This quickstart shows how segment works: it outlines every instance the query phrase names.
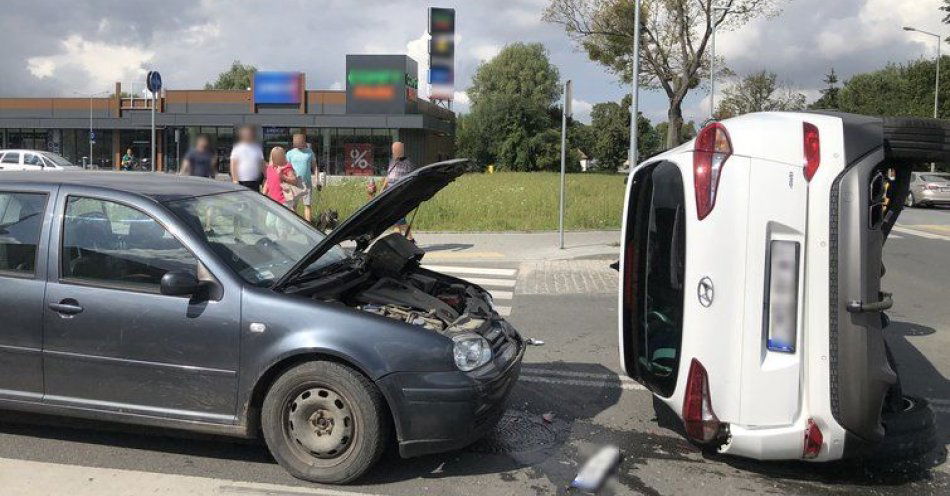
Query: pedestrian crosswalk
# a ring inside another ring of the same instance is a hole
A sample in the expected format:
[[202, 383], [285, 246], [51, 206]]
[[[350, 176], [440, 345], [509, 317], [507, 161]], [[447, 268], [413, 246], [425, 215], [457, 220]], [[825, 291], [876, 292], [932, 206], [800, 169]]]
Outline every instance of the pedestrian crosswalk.
[[502, 316], [506, 317], [511, 314], [518, 269], [514, 268], [444, 265], [424, 265], [424, 268], [453, 276], [483, 287], [492, 295], [497, 312]]

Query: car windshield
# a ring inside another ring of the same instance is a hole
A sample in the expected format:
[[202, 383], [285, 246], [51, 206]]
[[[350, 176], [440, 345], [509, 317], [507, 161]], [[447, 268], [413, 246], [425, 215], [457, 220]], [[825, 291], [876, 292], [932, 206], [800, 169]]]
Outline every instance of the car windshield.
[[[289, 210], [257, 193], [250, 191], [240, 191], [185, 199], [166, 202], [166, 206], [194, 230], [206, 239], [210, 246], [244, 279], [251, 284], [263, 287], [269, 286], [282, 277], [320, 242], [325, 238], [324, 234], [311, 226]], [[312, 272], [347, 258], [346, 252], [340, 246], [334, 246], [319, 259], [305, 269], [304, 273]]]
[[41, 154], [43, 157], [52, 162], [57, 166], [61, 167], [65, 167], [74, 166], [70, 162], [63, 157], [57, 154], [48, 152], [45, 152]]
[[943, 175], [931, 174], [929, 175], [923, 175], [921, 176], [924, 181], [931, 182], [946, 182], [950, 181], [950, 175]]

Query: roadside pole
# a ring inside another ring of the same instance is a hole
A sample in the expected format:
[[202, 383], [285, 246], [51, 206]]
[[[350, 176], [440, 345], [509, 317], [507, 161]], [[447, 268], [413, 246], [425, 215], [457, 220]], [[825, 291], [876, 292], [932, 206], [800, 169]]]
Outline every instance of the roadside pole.
[[151, 95], [151, 144], [150, 167], [151, 172], [156, 172], [156, 140], [155, 117], [156, 105], [157, 101], [156, 96], [158, 92], [162, 90], [162, 80], [159, 71], [148, 71], [146, 78], [146, 86]]
[[635, 0], [633, 57], [632, 62], [632, 90], [630, 138], [629, 165], [631, 170], [637, 165], [638, 153], [638, 91], [640, 68], [639, 52], [640, 48], [640, 0]]
[[565, 83], [563, 96], [564, 100], [562, 111], [561, 161], [560, 182], [559, 221], [559, 248], [564, 250], [564, 226], [565, 204], [565, 187], [566, 165], [566, 144], [567, 120], [571, 113], [572, 87], [572, 82], [569, 80]]

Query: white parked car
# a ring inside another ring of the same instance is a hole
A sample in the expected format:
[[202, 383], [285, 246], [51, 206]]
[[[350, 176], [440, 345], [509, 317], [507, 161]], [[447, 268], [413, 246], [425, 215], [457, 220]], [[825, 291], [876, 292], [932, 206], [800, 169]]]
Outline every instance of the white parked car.
[[11, 149], [9, 150], [0, 150], [0, 171], [51, 171], [74, 170], [81, 170], [81, 167], [76, 166], [61, 156], [55, 153], [44, 151]]
[[950, 157], [941, 140], [925, 139], [932, 133], [946, 133], [946, 124], [932, 120], [887, 119], [833, 113], [755, 113], [710, 124], [692, 141], [648, 160], [630, 172], [624, 215], [619, 312], [621, 361], [626, 374], [644, 384], [682, 419], [687, 437], [722, 453], [765, 460], [799, 459], [827, 461], [865, 454], [902, 459], [936, 447], [933, 413], [924, 399], [903, 395], [893, 360], [883, 337], [892, 296], [882, 291], [882, 248], [907, 196], [911, 162]]

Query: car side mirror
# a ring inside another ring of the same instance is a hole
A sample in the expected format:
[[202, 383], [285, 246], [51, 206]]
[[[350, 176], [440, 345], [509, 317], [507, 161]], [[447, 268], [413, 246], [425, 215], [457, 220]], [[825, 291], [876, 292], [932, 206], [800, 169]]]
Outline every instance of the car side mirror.
[[192, 296], [199, 291], [199, 282], [196, 275], [190, 271], [180, 270], [166, 272], [162, 277], [160, 284], [160, 293], [167, 296]]

